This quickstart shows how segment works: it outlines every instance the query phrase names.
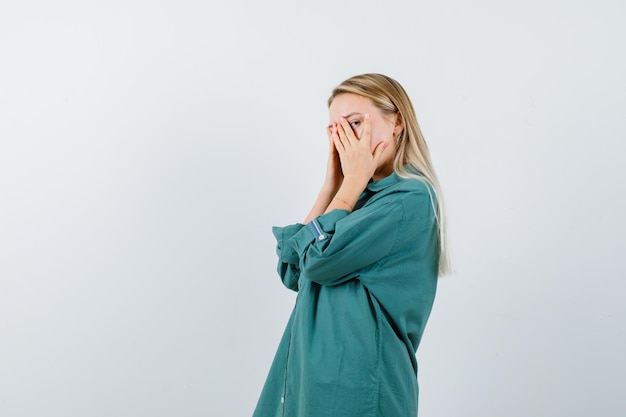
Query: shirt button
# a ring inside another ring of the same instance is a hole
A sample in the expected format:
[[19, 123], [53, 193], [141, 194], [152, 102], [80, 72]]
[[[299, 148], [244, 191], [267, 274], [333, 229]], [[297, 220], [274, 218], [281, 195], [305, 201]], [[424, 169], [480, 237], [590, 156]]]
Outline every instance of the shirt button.
[[281, 398], [281, 404], [284, 404], [285, 400], [284, 396], [282, 397]]

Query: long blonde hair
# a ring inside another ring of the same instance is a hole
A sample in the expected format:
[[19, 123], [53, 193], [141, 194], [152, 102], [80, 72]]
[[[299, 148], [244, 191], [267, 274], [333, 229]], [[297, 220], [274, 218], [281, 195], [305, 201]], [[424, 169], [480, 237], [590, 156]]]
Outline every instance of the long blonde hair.
[[413, 106], [404, 88], [396, 80], [384, 75], [371, 73], [354, 76], [344, 81], [333, 90], [328, 102], [329, 107], [336, 96], [346, 93], [350, 93], [369, 98], [384, 114], [399, 114], [404, 124], [404, 128], [396, 140], [397, 149], [393, 163], [393, 170], [399, 177], [420, 179], [430, 185], [435, 192], [436, 204], [433, 203], [433, 199], [431, 194], [431, 201], [437, 222], [439, 233], [439, 276], [444, 275], [451, 270], [447, 238], [447, 226], [446, 213], [443, 194], [432, 164], [428, 147], [419, 127]]

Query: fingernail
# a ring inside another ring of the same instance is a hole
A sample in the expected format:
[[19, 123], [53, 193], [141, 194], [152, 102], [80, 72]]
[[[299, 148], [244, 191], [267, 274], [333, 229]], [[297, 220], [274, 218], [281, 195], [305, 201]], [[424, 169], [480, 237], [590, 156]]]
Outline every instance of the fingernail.
[[368, 120], [370, 116], [369, 117], [369, 113], [365, 113], [364, 117], [367, 121]]

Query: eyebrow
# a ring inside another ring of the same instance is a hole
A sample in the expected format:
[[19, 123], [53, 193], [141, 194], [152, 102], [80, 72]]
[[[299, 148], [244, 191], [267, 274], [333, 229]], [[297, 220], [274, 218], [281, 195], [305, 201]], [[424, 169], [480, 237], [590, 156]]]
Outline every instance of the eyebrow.
[[[347, 119], [355, 115], [362, 115], [362, 113], [357, 112], [353, 112], [343, 116], [341, 116]], [[331, 128], [332, 128], [332, 124], [330, 124], [326, 127]]]

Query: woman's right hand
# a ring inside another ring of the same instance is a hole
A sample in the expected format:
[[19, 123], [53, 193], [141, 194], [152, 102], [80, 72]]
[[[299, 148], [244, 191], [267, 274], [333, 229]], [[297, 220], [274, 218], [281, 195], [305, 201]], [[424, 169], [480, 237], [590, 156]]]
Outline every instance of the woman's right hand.
[[343, 182], [343, 174], [338, 152], [335, 146], [335, 140], [334, 136], [338, 136], [338, 132], [336, 126], [334, 125], [327, 127], [327, 132], [329, 143], [329, 149], [325, 179], [322, 191], [333, 198]]

